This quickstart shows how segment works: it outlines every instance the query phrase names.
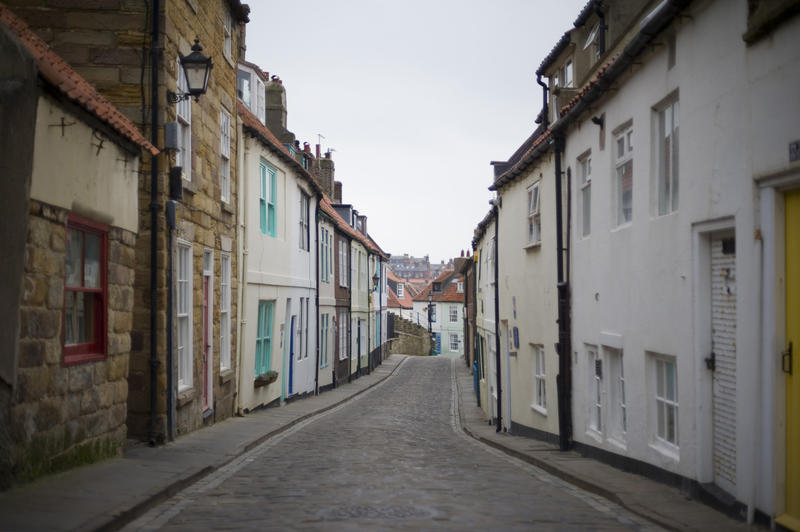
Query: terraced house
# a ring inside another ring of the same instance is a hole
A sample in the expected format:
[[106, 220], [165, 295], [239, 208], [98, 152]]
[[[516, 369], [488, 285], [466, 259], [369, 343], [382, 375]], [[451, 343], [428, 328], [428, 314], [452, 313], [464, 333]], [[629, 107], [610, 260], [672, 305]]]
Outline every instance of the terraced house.
[[[792, 371], [798, 321], [795, 313], [797, 190], [800, 185], [797, 123], [779, 118], [800, 113], [797, 37], [800, 33], [796, 2], [590, 1], [536, 71], [545, 96], [541, 126], [509, 161], [497, 166], [495, 222], [499, 224], [498, 253], [501, 354], [497, 365], [483, 364], [497, 384], [503, 427], [514, 431], [519, 409], [533, 398], [532, 414], [546, 415], [534, 406], [546, 396], [548, 419], [557, 407], [559, 443], [621, 467], [687, 487], [695, 494], [749, 520], [764, 515], [791, 529], [800, 529], [797, 377]], [[504, 375], [502, 353], [518, 348], [502, 324], [514, 314], [531, 336], [507, 365], [522, 364], [521, 351], [543, 345], [544, 360]], [[520, 273], [529, 304], [502, 289], [505, 268]], [[476, 230], [475, 249], [486, 247], [488, 219]], [[530, 435], [548, 440], [557, 428], [550, 423]], [[558, 402], [552, 402], [552, 373], [557, 375]], [[537, 389], [540, 375], [545, 379], [544, 396]]]

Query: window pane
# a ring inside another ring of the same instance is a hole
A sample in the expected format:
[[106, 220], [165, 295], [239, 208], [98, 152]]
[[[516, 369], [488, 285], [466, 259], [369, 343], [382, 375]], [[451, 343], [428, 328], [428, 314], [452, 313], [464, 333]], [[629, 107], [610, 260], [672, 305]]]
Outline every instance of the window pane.
[[659, 437], [664, 438], [666, 437], [664, 407], [664, 403], [659, 401], [657, 404], [657, 433]]
[[591, 185], [586, 185], [582, 191], [582, 236], [588, 236], [591, 231]]
[[673, 443], [677, 443], [676, 434], [676, 411], [675, 407], [669, 405], [665, 405], [666, 415], [666, 440]]
[[92, 288], [100, 288], [100, 238], [98, 235], [85, 233], [85, 251], [84, 274], [84, 286]]
[[664, 362], [660, 361], [656, 361], [657, 373], [656, 377], [657, 383], [657, 389], [656, 396], [663, 398], [664, 396]]
[[94, 338], [95, 308], [95, 299], [97, 296], [93, 293], [67, 291], [65, 294], [65, 345], [71, 345], [92, 342]]
[[622, 158], [625, 154], [625, 142], [624, 137], [621, 137], [617, 139], [617, 158]]
[[69, 229], [67, 231], [66, 268], [66, 286], [81, 287], [81, 271], [83, 240], [83, 233], [77, 230]]
[[672, 363], [665, 363], [666, 377], [666, 397], [668, 400], [675, 401], [675, 365]]

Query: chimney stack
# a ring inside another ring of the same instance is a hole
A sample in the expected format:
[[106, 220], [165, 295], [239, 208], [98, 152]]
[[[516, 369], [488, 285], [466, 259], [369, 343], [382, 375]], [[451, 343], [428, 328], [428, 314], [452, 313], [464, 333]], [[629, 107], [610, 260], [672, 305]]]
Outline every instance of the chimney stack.
[[316, 144], [316, 158], [319, 159], [320, 159], [321, 153], [320, 144]]
[[334, 181], [334, 195], [333, 199], [334, 199], [333, 203], [337, 204], [341, 204], [342, 202], [342, 182], [338, 181]]

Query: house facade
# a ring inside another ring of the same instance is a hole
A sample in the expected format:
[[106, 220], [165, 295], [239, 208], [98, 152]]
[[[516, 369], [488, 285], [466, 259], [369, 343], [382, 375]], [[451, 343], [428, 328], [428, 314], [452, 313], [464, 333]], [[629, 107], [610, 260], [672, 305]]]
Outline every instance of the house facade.
[[520, 433], [533, 432], [542, 439], [555, 440], [559, 432], [559, 410], [556, 381], [559, 366], [558, 341], [558, 268], [556, 208], [557, 200], [554, 163], [548, 132], [543, 124], [536, 130], [506, 163], [494, 163], [496, 178], [490, 189], [497, 192], [497, 224], [503, 229], [498, 232], [497, 243], [503, 254], [498, 262], [500, 358], [500, 375], [504, 407], [501, 426], [507, 431]]
[[475, 292], [475, 343], [478, 377], [478, 402], [491, 422], [496, 423], [498, 414], [498, 358], [497, 313], [496, 266], [497, 258], [496, 253], [497, 247], [495, 243], [497, 235], [496, 226], [497, 207], [493, 206], [476, 228], [472, 243], [474, 259], [476, 263]]
[[[532, 374], [534, 380], [515, 389], [516, 379], [506, 379], [502, 368], [523, 362], [519, 352], [504, 362], [505, 354], [517, 348], [512, 321], [515, 313], [527, 323], [518, 348], [544, 345], [544, 377], [548, 419], [553, 408], [559, 424], [531, 419], [532, 436], [545, 439], [557, 434], [562, 446], [689, 489], [715, 504], [752, 521], [759, 513], [790, 529], [799, 529], [797, 440], [793, 417], [798, 408], [792, 349], [797, 321], [794, 310], [797, 255], [792, 232], [796, 221], [800, 130], [787, 116], [797, 116], [800, 104], [792, 88], [798, 85], [796, 40], [800, 27], [794, 2], [590, 1], [536, 71], [547, 103], [524, 155], [495, 167], [499, 291], [499, 351], [480, 365], [500, 390], [495, 411], [491, 389], [486, 413], [514, 432], [520, 417], [519, 391], [528, 402], [536, 387], [537, 369], [519, 368], [510, 375]], [[478, 257], [476, 339], [481, 344], [482, 293], [488, 283], [481, 280], [492, 216], [480, 223], [472, 243]], [[531, 217], [539, 214], [541, 243], [530, 247]], [[551, 402], [551, 370], [562, 382], [560, 401]], [[531, 205], [531, 192], [541, 173], [538, 205]], [[529, 284], [513, 275], [525, 271]], [[501, 375], [492, 375], [494, 358]]]
[[14, 157], [4, 165], [3, 208], [7, 223], [1, 235], [7, 257], [2, 268], [8, 294], [2, 311], [7, 320], [0, 365], [0, 488], [70, 466], [120, 454], [127, 438], [126, 415], [134, 297], [135, 246], [138, 228], [138, 181], [143, 154], [156, 155], [158, 151], [126, 117], [36, 35], [33, 30], [7, 8], [0, 5], [0, 46], [2, 78], [18, 80], [18, 89], [6, 92], [0, 107], [4, 120], [0, 129], [0, 146]]

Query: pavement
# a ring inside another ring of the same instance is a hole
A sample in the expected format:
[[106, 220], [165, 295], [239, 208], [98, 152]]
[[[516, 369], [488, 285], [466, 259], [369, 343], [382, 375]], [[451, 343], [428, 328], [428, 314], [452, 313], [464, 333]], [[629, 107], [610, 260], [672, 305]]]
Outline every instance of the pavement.
[[[393, 374], [407, 357], [403, 355], [392, 355], [370, 374], [322, 394], [227, 420], [197, 431], [157, 448], [139, 444], [127, 449], [123, 456], [56, 474], [0, 493], [0, 531], [55, 530], [117, 530], [189, 486], [226, 466], [254, 447], [315, 415], [332, 409], [378, 385]], [[534, 465], [583, 489], [605, 498], [669, 530], [747, 530], [752, 528], [696, 501], [688, 499], [680, 490], [637, 475], [626, 473], [573, 452], [558, 452], [557, 447], [535, 440], [496, 432], [488, 423], [482, 410], [475, 405], [471, 374], [461, 360], [454, 363], [458, 388], [460, 425], [466, 434], [507, 454]]]

